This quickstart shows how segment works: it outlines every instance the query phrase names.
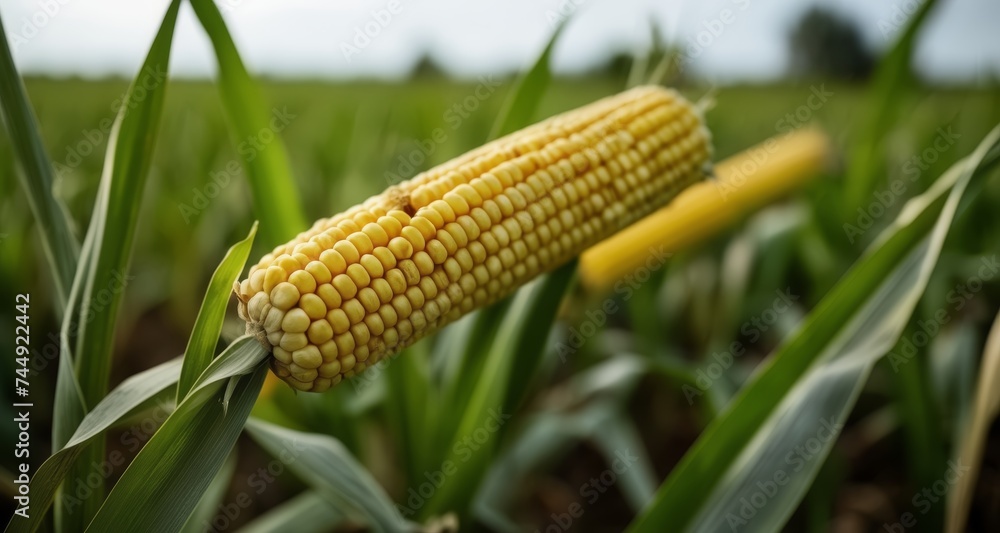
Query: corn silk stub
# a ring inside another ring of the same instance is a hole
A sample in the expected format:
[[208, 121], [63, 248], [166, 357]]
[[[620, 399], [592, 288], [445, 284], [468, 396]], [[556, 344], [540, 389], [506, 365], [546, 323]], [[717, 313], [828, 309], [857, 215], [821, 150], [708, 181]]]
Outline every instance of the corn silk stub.
[[320, 393], [470, 312], [504, 298], [525, 283], [564, 264], [589, 247], [668, 203], [682, 190], [710, 174], [710, 136], [699, 109], [672, 90], [645, 85], [556, 116], [492, 142], [398, 184], [342, 213], [316, 222], [310, 229], [264, 256], [234, 288], [247, 329], [274, 355], [269, 362], [274, 373], [297, 390]]

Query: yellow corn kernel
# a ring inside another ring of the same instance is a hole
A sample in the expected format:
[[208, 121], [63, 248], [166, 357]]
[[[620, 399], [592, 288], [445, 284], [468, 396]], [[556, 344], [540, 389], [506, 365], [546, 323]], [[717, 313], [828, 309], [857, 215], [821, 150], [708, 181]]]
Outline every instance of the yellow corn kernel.
[[579, 269], [581, 282], [592, 291], [606, 289], [625, 276], [644, 266], [653, 254], [651, 250], [664, 253], [675, 253], [706, 239], [734, 223], [754, 208], [781, 197], [824, 171], [832, 156], [831, 143], [826, 134], [816, 128], [805, 128], [771, 139], [715, 164], [716, 179], [696, 184], [679, 194], [676, 200], [628, 228], [590, 248], [580, 256]]

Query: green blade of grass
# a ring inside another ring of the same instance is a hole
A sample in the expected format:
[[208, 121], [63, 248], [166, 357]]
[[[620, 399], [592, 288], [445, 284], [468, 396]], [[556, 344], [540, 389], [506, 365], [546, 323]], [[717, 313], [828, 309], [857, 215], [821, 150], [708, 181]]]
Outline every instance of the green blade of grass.
[[478, 356], [482, 351], [482, 346], [487, 346], [493, 343], [498, 325], [509, 306], [509, 297], [487, 308], [479, 310], [465, 317], [442, 333], [442, 339], [436, 347], [434, 361], [438, 365], [437, 370], [441, 393], [445, 405], [457, 405], [470, 396], [475, 383], [474, 377], [480, 374], [484, 358]]
[[[225, 462], [242, 430], [263, 384], [267, 369], [264, 363], [269, 354], [252, 336], [244, 336], [229, 346], [226, 351], [210, 364], [191, 391], [144, 446], [115, 485], [88, 528], [94, 531], [142, 531], [173, 532], [182, 528]], [[235, 387], [229, 385], [237, 379]]]
[[0, 111], [15, 153], [19, 177], [31, 210], [38, 225], [42, 246], [52, 272], [58, 307], [61, 311], [67, 302], [77, 262], [79, 248], [64, 207], [54, 195], [54, 169], [39, 132], [38, 124], [31, 107], [24, 86], [14, 63], [3, 26], [0, 20]]
[[[6, 531], [30, 532], [37, 529], [44, 519], [45, 511], [53, 501], [57, 489], [87, 445], [111, 428], [146, 406], [148, 401], [176, 384], [180, 376], [183, 360], [178, 358], [136, 375], [124, 381], [85, 416], [66, 445], [44, 462], [32, 479], [30, 487], [35, 509], [28, 520], [11, 520]], [[257, 369], [269, 354], [252, 337], [244, 336], [233, 343], [205, 369], [181, 404], [186, 413], [180, 417], [186, 420], [170, 423], [181, 429], [170, 430], [176, 433], [183, 429], [184, 422], [197, 415], [196, 411], [216, 396], [222, 401], [220, 393], [231, 378], [245, 375]], [[218, 442], [210, 441], [208, 447], [220, 446]]]
[[64, 448], [60, 450], [80, 445], [101, 434], [128, 416], [158, 394], [176, 383], [180, 374], [183, 361], [180, 357], [167, 362], [132, 376], [124, 381], [110, 393], [92, 410], [88, 413]]
[[230, 248], [213, 274], [201, 306], [184, 355], [184, 365], [177, 388], [177, 402], [185, 397], [199, 376], [208, 366], [213, 358], [225, 316], [226, 309], [234, 283], [242, 271], [250, 252], [258, 225], [254, 223], [247, 237]]
[[219, 66], [219, 89], [233, 139], [243, 160], [254, 199], [255, 213], [260, 221], [265, 243], [268, 247], [285, 242], [307, 227], [285, 146], [279, 134], [292, 118], [269, 111], [259, 87], [250, 77], [241, 59], [220, 12], [212, 0], [191, 0], [191, 5], [212, 43]]
[[[90, 261], [81, 261], [75, 275], [67, 303], [67, 308], [60, 327], [59, 357], [53, 414], [52, 445], [54, 450], [61, 449], [68, 442], [87, 413], [86, 403], [83, 396], [82, 388], [77, 378], [74, 366], [72, 352], [71, 333], [77, 330], [80, 318], [81, 298], [84, 281], [89, 275]], [[95, 236], [88, 233], [82, 247], [82, 255], [87, 258]]]
[[[76, 428], [87, 410], [98, 404], [107, 392], [111, 364], [117, 315], [128, 280], [127, 272], [142, 195], [151, 163], [165, 91], [172, 37], [180, 2], [175, 0], [169, 6], [140, 71], [129, 87], [110, 134], [104, 168], [78, 269], [71, 292], [71, 311], [64, 316], [63, 357], [72, 364], [74, 379], [61, 370], [57, 389], [56, 406], [65, 407], [54, 414], [53, 446], [61, 447], [68, 428]], [[102, 477], [93, 489], [70, 505], [56, 505], [56, 523], [60, 530], [81, 530], [95, 513], [104, 495], [104, 481]], [[93, 473], [91, 465], [103, 462], [103, 437], [98, 437], [82, 454], [69, 478], [80, 481]]]
[[[166, 76], [175, 21], [180, 2], [176, 0], [170, 5], [141, 70], [129, 89], [109, 139], [103, 175], [88, 233], [95, 235], [88, 256], [81, 258], [92, 266], [84, 284], [81, 320], [85, 325], [79, 329], [75, 345], [75, 364], [87, 406], [95, 405], [106, 394], [116, 317], [127, 281], [127, 272], [143, 193], [151, 164], [166, 88]], [[99, 295], [109, 294], [109, 301], [99, 312], [93, 305]]]
[[[386, 414], [395, 437], [394, 441], [405, 470], [407, 482], [412, 483], [418, 481], [423, 473], [429, 467], [432, 439], [427, 436], [427, 427], [434, 427], [429, 419], [434, 415], [435, 408], [431, 403], [431, 383], [428, 360], [429, 342], [421, 342], [408, 348], [389, 361], [385, 374], [387, 393], [385, 403]], [[368, 369], [365, 375], [358, 378], [363, 384], [379, 375], [369, 376], [376, 370]]]
[[534, 63], [531, 69], [522, 75], [517, 84], [505, 101], [491, 131], [489, 139], [495, 139], [531, 124], [538, 107], [551, 81], [550, 60], [554, 46], [565, 25], [564, 20], [555, 30], [542, 53]]
[[[499, 326], [495, 341], [488, 350], [482, 371], [470, 396], [466, 401], [448, 407], [459, 422], [448, 447], [444, 449], [445, 458], [441, 465], [450, 464], [456, 471], [447, 476], [422, 508], [412, 510], [425, 518], [452, 511], [465, 515], [488, 468], [490, 461], [494, 458], [504, 426], [525, 387], [524, 383], [533, 377], [528, 373], [515, 374], [514, 369], [530, 368], [537, 365], [545, 346], [544, 342], [555, 320], [558, 307], [575, 274], [575, 262], [564, 266], [521, 289], [513, 299]], [[488, 433], [484, 443], [480, 437], [484, 430]], [[470, 446], [469, 441], [475, 435], [475, 446]]]
[[251, 418], [246, 430], [261, 446], [286, 463], [289, 469], [344, 515], [360, 516], [374, 531], [395, 532], [409, 531], [408, 526], [392, 501], [362, 465], [356, 461], [342, 444], [334, 438], [323, 435], [295, 431]]
[[884, 140], [902, 115], [909, 89], [915, 85], [911, 71], [911, 61], [916, 42], [916, 37], [937, 0], [927, 0], [920, 5], [918, 11], [914, 14], [900, 37], [879, 63], [869, 93], [869, 100], [866, 104], [866, 121], [851, 152], [845, 177], [846, 199], [844, 205], [852, 215], [857, 207], [863, 205], [876, 186], [878, 178], [884, 175]]
[[511, 376], [515, 376], [507, 386], [503, 407], [505, 411], [512, 412], [520, 407], [526, 397], [542, 364], [548, 333], [556, 319], [563, 297], [576, 280], [577, 262], [575, 259], [546, 276], [542, 301], [534, 303], [529, 312], [531, 316], [540, 321], [538, 325], [532, 327], [530, 333], [534, 337], [517, 339], [521, 344], [510, 354]]
[[[940, 423], [941, 419], [934, 395], [928, 392], [932, 390], [927, 353], [925, 351], [904, 364], [898, 364], [889, 357], [885, 362], [894, 386], [894, 405], [905, 437], [903, 441], [909, 464], [906, 475], [914, 487], [932, 486], [941, 476], [946, 468], [945, 441]], [[925, 531], [940, 530], [943, 523], [943, 511], [940, 506], [932, 506], [920, 521], [920, 528]], [[911, 326], [904, 338], [909, 338], [916, 326]], [[892, 353], [900, 353], [898, 344]]]
[[484, 347], [494, 344], [499, 324], [510, 305], [512, 298], [508, 298], [468, 315], [442, 332], [433, 352], [433, 387], [437, 392], [433, 401], [435, 406], [428, 420], [433, 430], [429, 432], [432, 438], [428, 445], [429, 452], [425, 457], [427, 463], [420, 466], [425, 470], [432, 467], [436, 468], [445, 457], [447, 447], [451, 442], [460, 422], [460, 413], [454, 408], [465, 404], [472, 395], [485, 366]]
[[[907, 204], [898, 218], [809, 315], [799, 330], [788, 339], [704, 432], [661, 487], [655, 500], [629, 528], [634, 532], [660, 531], [664, 528], [713, 530], [737, 525], [741, 530], [779, 529], [803, 497], [833, 443], [872, 366], [897, 341], [925, 287], [956, 212], [971, 199], [964, 193], [974, 177], [981, 177], [999, 158], [1000, 127], [994, 129], [972, 154], [955, 165], [928, 192]], [[762, 483], [778, 483], [778, 475], [784, 480], [763, 506], [756, 506], [753, 515], [740, 517], [740, 507]], [[784, 451], [825, 432], [826, 436], [801, 464], [789, 464]]]

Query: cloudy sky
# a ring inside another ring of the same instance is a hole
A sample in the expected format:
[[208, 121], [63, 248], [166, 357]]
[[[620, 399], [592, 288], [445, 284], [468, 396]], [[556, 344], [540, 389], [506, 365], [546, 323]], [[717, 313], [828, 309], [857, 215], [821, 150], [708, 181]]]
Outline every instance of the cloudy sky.
[[[900, 33], [898, 22], [922, 0], [549, 0], [217, 0], [250, 71], [271, 76], [341, 78], [372, 76], [391, 78], [405, 75], [422, 54], [429, 51], [450, 73], [463, 76], [509, 72], [528, 64], [542, 48], [559, 13], [572, 13], [571, 23], [557, 47], [554, 62], [557, 71], [574, 72], [599, 64], [617, 51], [637, 50], [649, 41], [649, 19], [656, 20], [670, 38], [697, 53], [690, 66], [697, 74], [716, 81], [767, 79], [781, 74], [787, 65], [787, 36], [789, 29], [808, 7], [819, 2], [856, 21], [869, 45], [881, 51]], [[0, 0], [0, 13], [18, 65], [24, 72], [95, 77], [110, 75], [131, 76], [140, 65], [169, 0]], [[918, 69], [939, 79], [975, 81], [1000, 78], [1000, 0], [942, 0], [925, 30], [917, 51]], [[185, 2], [174, 39], [171, 72], [186, 77], [212, 76], [215, 67], [208, 41]], [[357, 36], [367, 30], [370, 39]]]

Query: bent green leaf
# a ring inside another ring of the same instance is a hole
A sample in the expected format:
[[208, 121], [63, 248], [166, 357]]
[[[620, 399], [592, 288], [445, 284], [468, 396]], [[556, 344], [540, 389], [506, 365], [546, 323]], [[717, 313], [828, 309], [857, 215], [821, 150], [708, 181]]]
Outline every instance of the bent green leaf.
[[[61, 409], [54, 414], [53, 448], [62, 448], [67, 431], [78, 426], [87, 410], [98, 404], [107, 393], [118, 312], [129, 280], [128, 270], [142, 197], [151, 164], [166, 90], [171, 44], [180, 1], [174, 0], [169, 7], [142, 66], [125, 95], [122, 105], [110, 132], [104, 166], [90, 223], [71, 292], [71, 302], [63, 319], [62, 358], [72, 365], [61, 362], [55, 404]], [[56, 522], [59, 529], [82, 529], [94, 514], [105, 492], [103, 477], [71, 513], [63, 504], [56, 507]], [[98, 437], [79, 460], [71, 479], [85, 479], [91, 472], [91, 464], [103, 462], [103, 437]], [[93, 305], [99, 297], [101, 305]]]
[[57, 489], [82, 451], [85, 444], [133, 414], [147, 402], [174, 385], [180, 375], [182, 361], [180, 357], [127, 378], [86, 415], [64, 447], [56, 452], [43, 463], [31, 480], [30, 487], [34, 509], [29, 520], [20, 520], [15, 516], [8, 525], [7, 531], [34, 531], [41, 523], [55, 495]]
[[283, 463], [331, 504], [336, 511], [345, 515], [359, 517], [376, 531], [402, 532], [410, 529], [392, 501], [367, 471], [338, 440], [328, 436], [295, 431], [251, 418], [247, 425], [247, 431], [257, 442]]
[[[241, 433], [262, 386], [267, 369], [264, 363], [269, 354], [252, 336], [242, 336], [211, 363], [185, 398], [145, 445], [115, 485], [89, 527], [95, 531], [141, 531], [173, 532], [182, 528], [219, 472]], [[223, 399], [229, 381], [241, 377], [231, 394], [228, 404], [224, 406]]]
[[[874, 363], [893, 346], [906, 325], [934, 267], [954, 217], [970, 199], [966, 193], [1000, 158], [1000, 127], [995, 128], [974, 152], [942, 176], [928, 192], [910, 201], [896, 220], [805, 320], [801, 328], [784, 343], [701, 436], [659, 490], [655, 502], [644, 511], [630, 527], [631, 532], [658, 531], [667, 526], [689, 530], [708, 531], [738, 525], [741, 530], [754, 531], [779, 528], [793, 512], [821, 466]], [[761, 489], [759, 483], [780, 485], [766, 503], [750, 520], [739, 515], [740, 502]], [[796, 449], [810, 443], [809, 457], [794, 454]]]

